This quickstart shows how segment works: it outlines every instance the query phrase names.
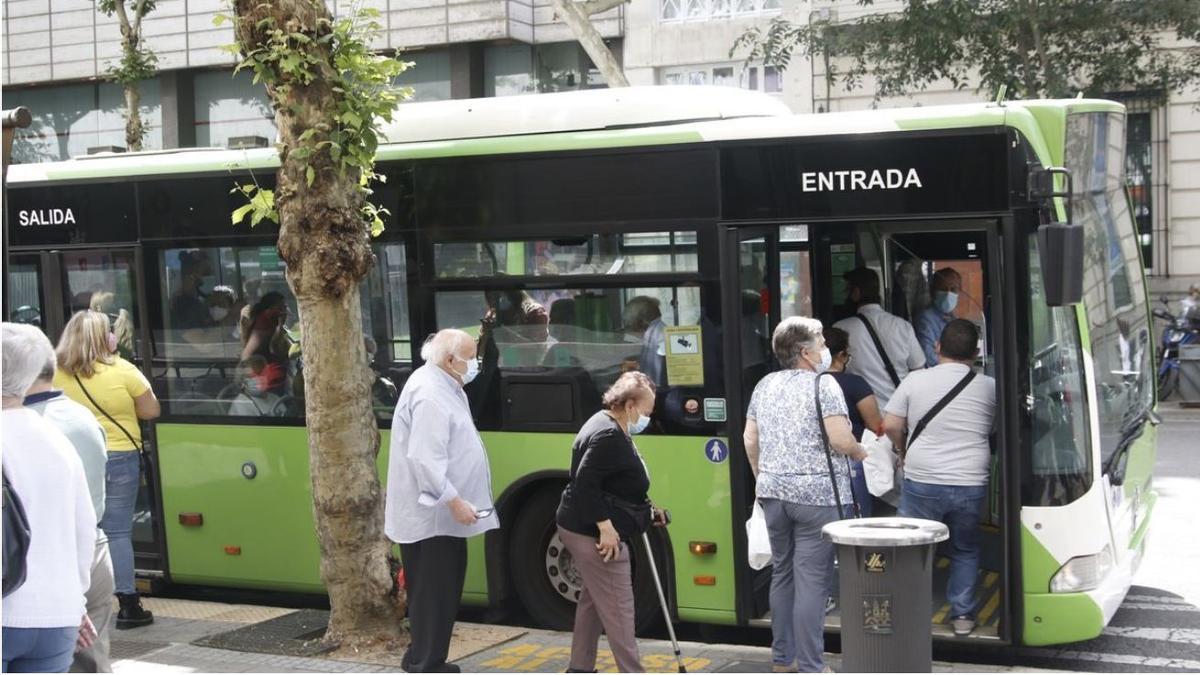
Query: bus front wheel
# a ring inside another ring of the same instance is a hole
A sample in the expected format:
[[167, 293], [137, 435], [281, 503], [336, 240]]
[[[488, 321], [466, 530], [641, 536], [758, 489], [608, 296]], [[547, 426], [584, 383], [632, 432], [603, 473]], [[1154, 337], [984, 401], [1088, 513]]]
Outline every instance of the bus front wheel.
[[[582, 578], [575, 566], [571, 556], [558, 537], [555, 516], [561, 494], [558, 489], [544, 489], [533, 495], [523, 506], [514, 523], [509, 547], [510, 567], [514, 588], [531, 619], [542, 627], [550, 630], [569, 631], [573, 625], [577, 599], [583, 587]], [[645, 548], [640, 541], [634, 545], [633, 578], [637, 633], [643, 633], [654, 626], [662, 616], [653, 580], [650, 575]]]

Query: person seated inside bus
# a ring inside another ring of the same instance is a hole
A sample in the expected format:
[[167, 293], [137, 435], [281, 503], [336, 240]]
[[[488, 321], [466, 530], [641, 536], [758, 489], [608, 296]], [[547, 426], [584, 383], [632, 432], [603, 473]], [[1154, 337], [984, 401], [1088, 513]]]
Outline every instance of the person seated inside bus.
[[553, 367], [569, 367], [582, 365], [574, 351], [579, 340], [579, 330], [576, 324], [576, 300], [572, 297], [555, 299], [550, 306], [548, 329], [549, 333], [547, 350], [542, 365]]
[[171, 297], [169, 308], [169, 317], [172, 327], [179, 330], [206, 328], [212, 325], [208, 308], [201, 287], [204, 277], [211, 275], [212, 267], [209, 257], [199, 250], [181, 250], [178, 254], [180, 266], [180, 286]]
[[637, 359], [635, 368], [645, 374], [655, 385], [660, 387], [664, 384], [665, 370], [665, 325], [660, 307], [660, 301], [656, 298], [644, 295], [634, 297], [626, 303], [623, 313], [623, 320], [626, 336], [641, 345], [640, 353]]
[[939, 365], [908, 374], [884, 408], [884, 431], [900, 453], [900, 461], [905, 470], [898, 516], [940, 521], [948, 525], [950, 537], [945, 549], [951, 562], [946, 593], [954, 635], [967, 636], [975, 629], [976, 593], [981, 547], [980, 522], [984, 512], [991, 467], [991, 436], [994, 426], [996, 402], [995, 379], [974, 372], [973, 365], [978, 354], [979, 329], [966, 319], [954, 319], [944, 328], [935, 347]]
[[220, 285], [213, 287], [207, 298], [207, 305], [210, 318], [215, 329], [214, 340], [223, 342], [239, 340], [241, 332], [238, 319], [241, 308], [238, 303], [235, 292], [230, 286]]
[[263, 361], [260, 378], [263, 390], [282, 395], [286, 392], [288, 365], [292, 341], [286, 329], [288, 314], [288, 307], [283, 294], [273, 291], [265, 294], [249, 311], [249, 329], [242, 335], [243, 340], [241, 360], [246, 362], [255, 356], [261, 357]]
[[934, 347], [946, 325], [955, 318], [955, 310], [962, 287], [962, 276], [952, 267], [943, 267], [934, 273], [929, 284], [931, 305], [920, 311], [913, 322], [919, 343], [924, 353], [927, 367], [931, 368], [939, 364]]
[[286, 414], [286, 406], [283, 402], [283, 397], [266, 387], [272, 378], [267, 372], [268, 363], [262, 356], [254, 355], [239, 364], [239, 393], [229, 405], [228, 415], [235, 416], [277, 417]]

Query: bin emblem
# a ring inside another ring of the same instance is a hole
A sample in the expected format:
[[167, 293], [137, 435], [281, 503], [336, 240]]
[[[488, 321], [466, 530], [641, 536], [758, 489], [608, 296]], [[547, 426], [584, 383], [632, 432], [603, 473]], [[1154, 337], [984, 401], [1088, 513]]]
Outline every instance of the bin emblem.
[[893, 630], [891, 606], [892, 602], [892, 595], [876, 595], [864, 594], [862, 598], [863, 606], [863, 629], [866, 634], [892, 634]]
[[864, 560], [864, 567], [866, 572], [873, 573], [882, 573], [886, 572], [887, 564], [886, 554], [882, 551], [872, 551], [866, 553]]

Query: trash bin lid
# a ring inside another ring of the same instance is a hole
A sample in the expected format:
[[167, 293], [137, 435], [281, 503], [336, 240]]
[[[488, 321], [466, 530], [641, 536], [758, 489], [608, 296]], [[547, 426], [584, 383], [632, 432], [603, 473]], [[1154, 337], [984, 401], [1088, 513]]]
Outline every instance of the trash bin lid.
[[878, 517], [841, 520], [825, 525], [823, 529], [823, 536], [838, 545], [877, 546], [907, 546], [933, 544], [949, 539], [948, 527], [940, 522], [930, 520], [901, 517]]

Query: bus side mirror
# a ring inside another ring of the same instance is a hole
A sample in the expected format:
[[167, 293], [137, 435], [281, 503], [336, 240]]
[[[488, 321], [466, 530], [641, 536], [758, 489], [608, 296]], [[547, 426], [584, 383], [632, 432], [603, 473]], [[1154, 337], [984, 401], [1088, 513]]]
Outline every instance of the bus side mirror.
[[1084, 261], [1084, 243], [1083, 228], [1069, 223], [1051, 223], [1040, 226], [1037, 233], [1039, 255], [1045, 290], [1046, 302], [1048, 306], [1062, 306], [1076, 304], [1082, 300]]

